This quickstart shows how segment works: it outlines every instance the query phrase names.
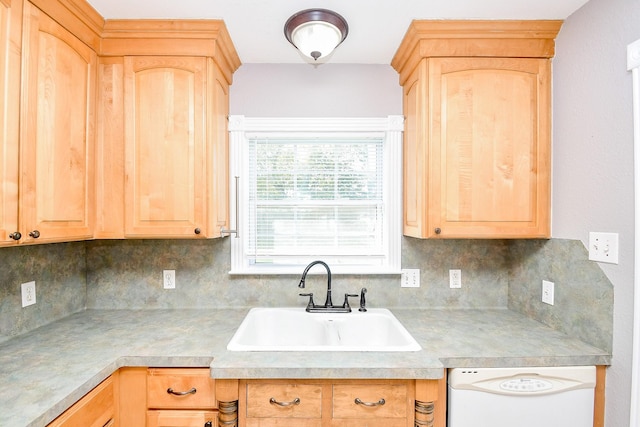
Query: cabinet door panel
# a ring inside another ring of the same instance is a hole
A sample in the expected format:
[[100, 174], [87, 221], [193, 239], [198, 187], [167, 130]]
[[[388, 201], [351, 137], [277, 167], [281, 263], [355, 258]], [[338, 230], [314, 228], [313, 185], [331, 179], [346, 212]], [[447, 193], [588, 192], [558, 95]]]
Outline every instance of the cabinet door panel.
[[448, 237], [501, 236], [543, 237], [546, 233], [549, 184], [548, 170], [549, 162], [548, 119], [544, 106], [548, 105], [548, 60], [541, 59], [467, 58], [430, 59], [431, 105], [434, 112], [434, 124], [431, 129], [432, 151], [432, 180], [429, 187], [431, 195], [436, 202], [430, 213], [431, 224], [442, 229], [442, 234]]
[[0, 124], [0, 179], [0, 205], [0, 245], [7, 244], [14, 244], [15, 240], [10, 239], [9, 235], [18, 230], [18, 142], [20, 71], [20, 53], [19, 48], [21, 21], [19, 7], [11, 7], [11, 3], [0, 2]]
[[[72, 240], [92, 237], [91, 211], [92, 203], [92, 164], [93, 160], [96, 54], [61, 26], [27, 2], [25, 6], [23, 66], [26, 78], [24, 86], [21, 124], [23, 131], [20, 165], [21, 169], [21, 224], [26, 231], [38, 230], [40, 234], [39, 241]], [[26, 241], [33, 240], [30, 236], [25, 236]]]
[[204, 236], [206, 231], [204, 217], [207, 198], [204, 172], [205, 158], [205, 94], [206, 64], [204, 58], [172, 57], [127, 57], [124, 62], [125, 84], [125, 170], [126, 174], [125, 193], [125, 234], [131, 236], [172, 237], [195, 237], [194, 229], [199, 228]]
[[209, 164], [207, 168], [208, 174], [207, 183], [211, 185], [211, 189], [208, 194], [209, 202], [208, 208], [209, 228], [210, 237], [217, 237], [222, 227], [227, 229], [238, 226], [229, 224], [229, 136], [227, 123], [228, 119], [229, 100], [228, 85], [224, 79], [221, 72], [211, 59], [208, 59], [209, 81], [211, 87], [207, 92], [212, 98], [209, 102], [210, 111], [207, 115], [209, 119], [208, 130], [208, 149], [207, 160]]
[[70, 408], [48, 425], [48, 427], [75, 427], [79, 426], [88, 427], [102, 427], [112, 425], [115, 415], [115, 388], [113, 382], [113, 378], [109, 377]]
[[403, 141], [403, 190], [404, 206], [403, 233], [408, 236], [422, 237], [427, 226], [428, 200], [428, 195], [425, 190], [428, 182], [428, 145], [424, 141], [426, 134], [428, 122], [426, 118], [427, 104], [426, 60], [422, 60], [405, 85], [404, 92], [405, 129]]

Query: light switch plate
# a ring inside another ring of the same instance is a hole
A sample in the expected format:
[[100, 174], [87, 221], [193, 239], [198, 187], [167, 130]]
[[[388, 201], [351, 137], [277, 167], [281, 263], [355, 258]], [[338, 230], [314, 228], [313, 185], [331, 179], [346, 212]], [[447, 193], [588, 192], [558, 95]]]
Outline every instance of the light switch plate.
[[589, 260], [608, 263], [618, 264], [618, 233], [589, 232]]

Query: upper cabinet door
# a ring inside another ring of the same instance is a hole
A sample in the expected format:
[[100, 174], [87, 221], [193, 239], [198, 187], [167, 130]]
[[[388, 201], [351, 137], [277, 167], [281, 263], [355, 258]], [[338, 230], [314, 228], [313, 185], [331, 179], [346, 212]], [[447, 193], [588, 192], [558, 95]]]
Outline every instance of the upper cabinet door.
[[21, 9], [16, 6], [11, 7], [11, 1], [0, 0], [0, 145], [0, 198], [0, 245], [9, 244], [15, 244], [18, 230], [18, 159], [19, 125], [20, 69]]
[[431, 171], [428, 184], [429, 206], [429, 222], [434, 230], [427, 231], [449, 237], [545, 237], [549, 235], [550, 149], [549, 121], [550, 91], [550, 61], [545, 59], [500, 58], [429, 58], [429, 74], [431, 123], [429, 139], [431, 143], [430, 163]]
[[212, 59], [207, 59], [209, 76], [208, 83], [210, 88], [207, 92], [209, 96], [207, 116], [209, 120], [208, 128], [207, 159], [209, 163], [207, 167], [208, 174], [207, 183], [212, 186], [208, 192], [209, 204], [207, 213], [210, 237], [218, 237], [222, 228], [227, 229], [231, 227], [229, 220], [229, 141], [228, 122], [229, 100], [229, 86], [221, 72]]
[[206, 129], [207, 119], [205, 115], [207, 66], [205, 58], [193, 57], [174, 57], [138, 56], [124, 58], [125, 186], [125, 237], [206, 237], [208, 233], [205, 215], [208, 199], [205, 170], [206, 164]]
[[20, 221], [25, 243], [40, 241], [65, 241], [92, 238], [93, 159], [96, 58], [96, 53], [72, 34], [28, 2], [25, 2], [23, 28], [23, 89], [21, 110]]

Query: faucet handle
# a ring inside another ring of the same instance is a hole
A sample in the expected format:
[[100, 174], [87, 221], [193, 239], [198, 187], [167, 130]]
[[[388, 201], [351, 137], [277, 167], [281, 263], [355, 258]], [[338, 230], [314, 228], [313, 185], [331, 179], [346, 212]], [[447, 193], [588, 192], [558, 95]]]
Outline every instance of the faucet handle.
[[313, 300], [313, 293], [301, 293], [298, 295], [303, 296], [308, 296], [309, 298], [309, 300], [307, 306], [307, 310], [310, 308], [314, 308], [315, 306], [315, 304]]
[[361, 290], [360, 297], [360, 306], [359, 311], [361, 312], [365, 312], [367, 311], [366, 306], [365, 293], [366, 295], [367, 289], [366, 288], [362, 288]]
[[344, 308], [348, 308], [350, 312], [351, 310], [348, 299], [350, 297], [358, 297], [358, 295], [356, 294], [351, 294], [345, 293], [345, 295], [344, 302], [342, 307]]

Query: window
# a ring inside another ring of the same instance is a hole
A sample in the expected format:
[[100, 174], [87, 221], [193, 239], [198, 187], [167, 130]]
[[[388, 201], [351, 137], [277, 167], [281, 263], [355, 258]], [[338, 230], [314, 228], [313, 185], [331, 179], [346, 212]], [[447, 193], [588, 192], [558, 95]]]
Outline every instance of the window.
[[[232, 206], [238, 206], [238, 238], [231, 236], [231, 274], [267, 274], [300, 273], [307, 264], [318, 259], [327, 262], [335, 273], [374, 274], [398, 273], [400, 269], [401, 202], [401, 151], [403, 118], [395, 116], [381, 119], [317, 119], [292, 118], [288, 119], [250, 118], [233, 115], [230, 120], [231, 168], [232, 183], [238, 183], [238, 190], [231, 190]], [[238, 204], [232, 200], [237, 196]]]

